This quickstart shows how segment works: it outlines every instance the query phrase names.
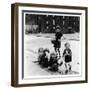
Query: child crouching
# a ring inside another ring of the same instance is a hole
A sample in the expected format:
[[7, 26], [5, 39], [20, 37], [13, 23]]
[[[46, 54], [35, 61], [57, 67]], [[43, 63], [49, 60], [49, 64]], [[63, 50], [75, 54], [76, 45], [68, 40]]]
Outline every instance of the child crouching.
[[58, 71], [58, 61], [55, 53], [51, 53], [50, 55], [50, 59], [48, 65], [49, 66], [48, 69], [52, 71]]

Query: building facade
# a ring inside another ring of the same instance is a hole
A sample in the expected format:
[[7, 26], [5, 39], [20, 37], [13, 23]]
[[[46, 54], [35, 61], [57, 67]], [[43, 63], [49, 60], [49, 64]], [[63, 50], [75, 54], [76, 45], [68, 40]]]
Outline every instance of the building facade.
[[70, 33], [79, 32], [80, 30], [80, 19], [79, 21], [80, 17], [68, 16], [62, 16], [48, 15], [40, 15], [30, 14], [26, 14], [25, 25], [26, 23], [26, 32], [29, 31], [27, 32], [34, 33], [55, 33], [56, 27], [59, 26], [62, 32], [65, 33]]

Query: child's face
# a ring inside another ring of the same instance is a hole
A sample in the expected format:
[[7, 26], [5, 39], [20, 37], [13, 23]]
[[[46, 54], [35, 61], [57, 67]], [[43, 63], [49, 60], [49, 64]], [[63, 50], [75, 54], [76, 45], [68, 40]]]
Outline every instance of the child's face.
[[52, 54], [52, 58], [55, 58], [57, 56], [53, 55]]
[[68, 49], [69, 47], [70, 49], [70, 45], [68, 43], [65, 47]]
[[60, 29], [56, 29], [56, 32], [60, 32]]
[[45, 52], [46, 56], [48, 56], [50, 54], [47, 52]]

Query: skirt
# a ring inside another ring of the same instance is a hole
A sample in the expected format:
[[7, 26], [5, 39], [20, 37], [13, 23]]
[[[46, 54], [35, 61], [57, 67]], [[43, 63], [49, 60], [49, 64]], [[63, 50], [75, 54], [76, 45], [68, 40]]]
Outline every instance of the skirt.
[[66, 55], [65, 58], [65, 62], [67, 63], [72, 61], [72, 57], [70, 55]]

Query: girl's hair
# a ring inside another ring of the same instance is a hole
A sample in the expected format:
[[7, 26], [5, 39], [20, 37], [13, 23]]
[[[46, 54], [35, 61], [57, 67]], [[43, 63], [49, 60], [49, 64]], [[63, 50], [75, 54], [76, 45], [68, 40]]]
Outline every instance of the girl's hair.
[[60, 29], [62, 28], [58, 25], [57, 24], [56, 29]]
[[48, 48], [47, 48], [46, 49], [45, 48], [43, 52], [45, 53], [46, 52], [50, 53], [48, 52], [50, 52]]
[[53, 54], [56, 58], [56, 54], [54, 52], [50, 54], [50, 56], [51, 58]]
[[64, 44], [65, 48], [68, 44], [70, 48], [70, 44], [68, 42]]

